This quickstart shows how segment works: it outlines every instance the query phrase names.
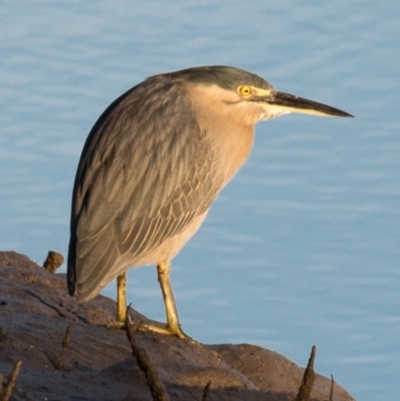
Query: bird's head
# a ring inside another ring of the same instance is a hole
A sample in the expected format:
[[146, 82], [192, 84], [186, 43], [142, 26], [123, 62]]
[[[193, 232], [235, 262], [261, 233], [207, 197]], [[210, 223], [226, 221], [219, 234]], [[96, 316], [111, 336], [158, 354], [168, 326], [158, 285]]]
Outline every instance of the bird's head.
[[[353, 117], [350, 114], [327, 105], [275, 90], [269, 83], [259, 76], [237, 68], [225, 66], [206, 66], [191, 68], [173, 73], [165, 74], [183, 81], [188, 84], [191, 91], [206, 101], [207, 108], [220, 113], [238, 111], [242, 110], [250, 116], [253, 124], [260, 120], [274, 118], [283, 114], [294, 113], [308, 114], [320, 116]], [[237, 108], [228, 107], [233, 105]]]

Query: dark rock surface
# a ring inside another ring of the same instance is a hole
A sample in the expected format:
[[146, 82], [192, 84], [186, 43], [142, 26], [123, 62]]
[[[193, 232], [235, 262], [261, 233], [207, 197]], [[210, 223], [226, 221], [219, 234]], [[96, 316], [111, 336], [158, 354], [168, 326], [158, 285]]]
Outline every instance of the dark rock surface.
[[[5, 378], [19, 359], [23, 361], [13, 394], [12, 400], [61, 400], [80, 401], [103, 400], [152, 400], [146, 380], [133, 356], [124, 330], [107, 329], [106, 324], [114, 319], [116, 302], [101, 295], [83, 305], [67, 294], [65, 274], [51, 274], [31, 261], [27, 256], [11, 252], [0, 252], [0, 372]], [[203, 387], [211, 380], [209, 400], [256, 401], [294, 400], [303, 375], [303, 369], [277, 353], [255, 346], [246, 344], [209, 346], [151, 333], [135, 333], [137, 344], [144, 349], [167, 390], [171, 400], [201, 400]], [[317, 374], [312, 393], [312, 399], [324, 401], [329, 400], [330, 380]], [[66, 329], [71, 324], [71, 336], [62, 361], [62, 370], [55, 367], [60, 355]], [[333, 401], [350, 401], [354, 399], [342, 388], [335, 383]], [[132, 310], [130, 314], [133, 320], [148, 321], [145, 317]]]

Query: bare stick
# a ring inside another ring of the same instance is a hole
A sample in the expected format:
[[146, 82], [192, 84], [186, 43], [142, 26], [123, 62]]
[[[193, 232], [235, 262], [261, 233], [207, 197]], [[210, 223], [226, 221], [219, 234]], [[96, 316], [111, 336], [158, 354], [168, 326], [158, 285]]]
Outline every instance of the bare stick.
[[334, 388], [334, 384], [335, 384], [333, 375], [331, 373], [331, 385], [330, 390], [329, 401], [333, 401]]
[[44, 268], [51, 273], [55, 273], [58, 267], [60, 267], [64, 261], [64, 259], [63, 255], [55, 251], [50, 250], [46, 259], [43, 265]]
[[204, 388], [203, 392], [202, 401], [208, 401], [209, 397], [209, 393], [211, 385], [211, 381], [208, 381], [208, 382]]
[[129, 316], [129, 306], [127, 310], [125, 322], [127, 336], [130, 343], [133, 355], [136, 359], [139, 367], [143, 372], [145, 376], [150, 389], [152, 395], [153, 401], [170, 401], [169, 397], [162, 382], [161, 382], [156, 371], [153, 367], [146, 353], [142, 348], [138, 346], [135, 339], [133, 335], [132, 325]]
[[315, 377], [315, 373], [313, 369], [314, 362], [315, 358], [316, 348], [317, 347], [313, 346], [311, 352], [311, 354], [309, 359], [308, 364], [304, 372], [303, 378], [295, 401], [309, 401], [312, 388]]
[[12, 371], [9, 376], [7, 384], [5, 386], [4, 391], [1, 395], [1, 397], [0, 401], [9, 401], [10, 398], [18, 376], [19, 374], [20, 368], [22, 364], [22, 360], [19, 360], [14, 366]]
[[70, 339], [71, 331], [71, 325], [68, 325], [66, 330], [64, 338], [62, 344], [62, 349], [59, 357], [55, 365], [55, 368], [59, 370], [63, 369], [62, 368], [62, 361], [67, 347], [68, 347]]

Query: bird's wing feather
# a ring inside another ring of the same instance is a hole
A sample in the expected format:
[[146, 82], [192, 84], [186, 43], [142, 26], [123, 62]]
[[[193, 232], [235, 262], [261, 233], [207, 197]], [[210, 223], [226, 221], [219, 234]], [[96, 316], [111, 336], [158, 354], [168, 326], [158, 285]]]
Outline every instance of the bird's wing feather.
[[153, 82], [147, 81], [117, 99], [101, 116], [89, 135], [82, 154], [75, 182], [72, 207], [71, 232], [68, 266], [69, 289], [83, 299], [88, 299], [97, 294], [105, 280], [111, 279], [129, 266], [118, 266], [119, 259], [128, 255], [132, 265], [167, 239], [181, 232], [197, 217], [207, 210], [223, 183], [223, 179], [215, 175], [214, 157], [206, 135], [202, 133], [191, 110], [190, 99], [179, 83], [157, 79]]

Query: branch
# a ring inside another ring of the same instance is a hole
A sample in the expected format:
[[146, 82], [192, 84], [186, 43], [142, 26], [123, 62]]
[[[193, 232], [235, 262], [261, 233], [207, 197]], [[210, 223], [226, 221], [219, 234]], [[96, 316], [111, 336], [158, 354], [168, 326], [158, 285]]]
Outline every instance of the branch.
[[65, 351], [69, 344], [71, 332], [71, 325], [68, 325], [66, 329], [66, 331], [62, 344], [62, 349], [59, 357], [55, 365], [55, 368], [59, 370], [62, 368], [62, 360], [64, 356]]
[[202, 401], [208, 401], [209, 397], [209, 393], [211, 385], [211, 381], [208, 381], [208, 382], [204, 388], [203, 392]]
[[309, 401], [312, 388], [315, 377], [315, 373], [313, 369], [316, 351], [316, 346], [312, 346], [311, 354], [309, 359], [308, 364], [304, 372], [303, 378], [295, 401]]
[[1, 396], [0, 401], [9, 401], [10, 398], [18, 376], [19, 374], [20, 368], [22, 364], [22, 360], [21, 360], [17, 362], [16, 363], [12, 371], [9, 376], [7, 384], [5, 386], [4, 390], [0, 395]]
[[133, 355], [136, 359], [139, 367], [143, 372], [145, 376], [150, 389], [152, 395], [153, 401], [170, 401], [169, 397], [162, 382], [161, 382], [156, 371], [153, 367], [149, 358], [146, 353], [142, 348], [138, 346], [135, 339], [133, 335], [133, 329], [132, 324], [129, 317], [129, 307], [128, 307], [125, 321], [126, 329], [127, 336], [130, 343]]

